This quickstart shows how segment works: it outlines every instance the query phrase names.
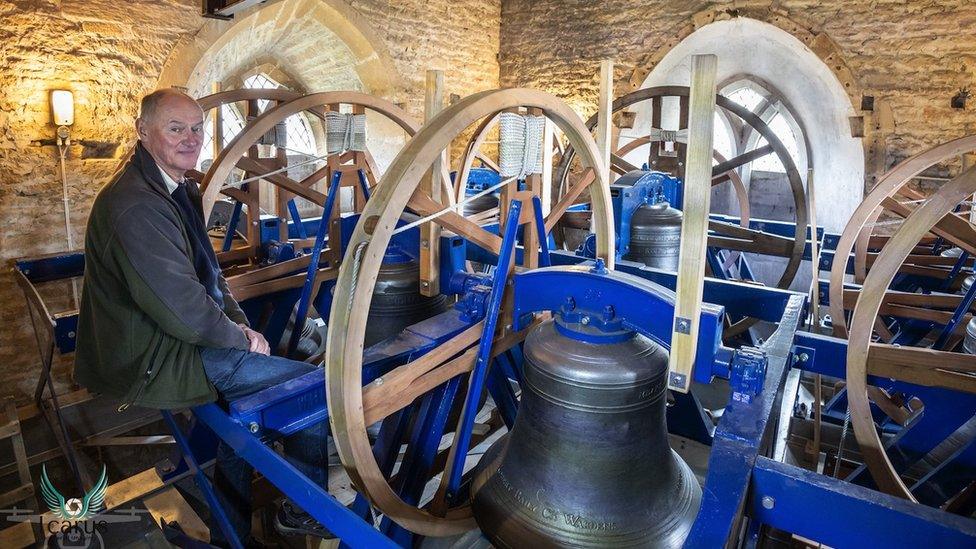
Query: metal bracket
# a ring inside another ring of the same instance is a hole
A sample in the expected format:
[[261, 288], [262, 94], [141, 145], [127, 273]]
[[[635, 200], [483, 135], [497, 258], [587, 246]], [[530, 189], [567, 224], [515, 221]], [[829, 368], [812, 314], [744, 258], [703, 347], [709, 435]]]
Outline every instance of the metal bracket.
[[731, 367], [730, 385], [733, 390], [732, 400], [738, 402], [751, 403], [754, 397], [761, 393], [764, 384], [768, 360], [765, 352], [757, 348], [748, 346], [737, 349], [733, 352]]

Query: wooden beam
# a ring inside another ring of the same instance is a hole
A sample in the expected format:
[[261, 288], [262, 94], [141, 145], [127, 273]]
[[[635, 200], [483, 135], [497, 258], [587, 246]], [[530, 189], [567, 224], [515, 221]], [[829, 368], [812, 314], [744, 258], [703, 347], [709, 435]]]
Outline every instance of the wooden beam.
[[692, 370], [696, 354], [705, 269], [705, 254], [707, 245], [712, 172], [713, 124], [715, 106], [717, 57], [713, 55], [695, 55], [692, 59], [692, 79], [690, 94], [689, 136], [686, 157], [685, 182], [682, 226], [672, 343], [669, 361], [669, 388], [686, 393], [690, 387]]
[[600, 63], [599, 99], [597, 117], [596, 139], [600, 155], [600, 160], [607, 169], [608, 176], [611, 182], [614, 176], [610, 175], [611, 139], [613, 84], [613, 60], [605, 59]]
[[[432, 221], [420, 225], [420, 293], [426, 296], [437, 296], [440, 292], [439, 268], [440, 256], [440, 225]], [[444, 102], [444, 78], [443, 71], [435, 70], [428, 70], [426, 76], [425, 105], [425, 123], [433, 118], [442, 110]], [[430, 170], [421, 181], [419, 190], [428, 196], [437, 205], [445, 204], [442, 194], [441, 168], [447, 163], [443, 152], [434, 162]]]

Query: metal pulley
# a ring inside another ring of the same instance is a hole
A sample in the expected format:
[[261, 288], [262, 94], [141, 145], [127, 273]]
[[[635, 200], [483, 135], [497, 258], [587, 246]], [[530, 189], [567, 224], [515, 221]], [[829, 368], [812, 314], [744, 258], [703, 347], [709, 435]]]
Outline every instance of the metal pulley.
[[589, 319], [561, 316], [542, 324], [532, 331], [524, 343], [524, 386], [517, 419], [511, 432], [491, 446], [479, 466], [472, 484], [474, 517], [485, 534], [496, 547], [536, 546], [609, 547], [679, 547], [687, 535], [700, 506], [701, 490], [688, 465], [669, 447], [665, 418], [668, 356], [664, 348], [645, 336], [617, 327], [599, 327]]
[[624, 259], [641, 262], [648, 266], [673, 272], [677, 271], [679, 262], [680, 240], [682, 212], [673, 208], [666, 202], [661, 202], [643, 206], [634, 211], [631, 222], [630, 250]]

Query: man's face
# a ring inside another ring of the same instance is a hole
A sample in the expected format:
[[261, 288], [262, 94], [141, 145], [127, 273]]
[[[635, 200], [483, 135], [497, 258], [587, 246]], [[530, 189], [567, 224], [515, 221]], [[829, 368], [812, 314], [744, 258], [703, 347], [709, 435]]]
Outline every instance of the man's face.
[[175, 95], [161, 99], [151, 119], [138, 121], [138, 131], [143, 144], [164, 171], [178, 181], [186, 171], [192, 169], [196, 166], [203, 142], [203, 133], [204, 115], [202, 109], [191, 98]]

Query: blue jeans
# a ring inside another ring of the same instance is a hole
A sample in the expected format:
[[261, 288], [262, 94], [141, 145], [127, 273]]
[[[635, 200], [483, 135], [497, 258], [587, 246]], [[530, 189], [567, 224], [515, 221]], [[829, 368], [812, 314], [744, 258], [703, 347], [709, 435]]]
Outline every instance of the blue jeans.
[[[207, 377], [217, 390], [222, 400], [234, 400], [300, 376], [316, 369], [308, 363], [234, 349], [201, 348], [200, 352]], [[251, 486], [254, 468], [221, 441], [217, 451], [214, 481], [218, 496], [239, 539], [244, 540], [249, 535], [251, 522]], [[307, 477], [321, 487], [328, 489], [328, 459], [327, 440], [329, 429], [328, 422], [319, 422], [284, 438], [284, 452], [288, 461]], [[217, 524], [211, 519], [211, 544], [226, 546], [227, 542]]]

